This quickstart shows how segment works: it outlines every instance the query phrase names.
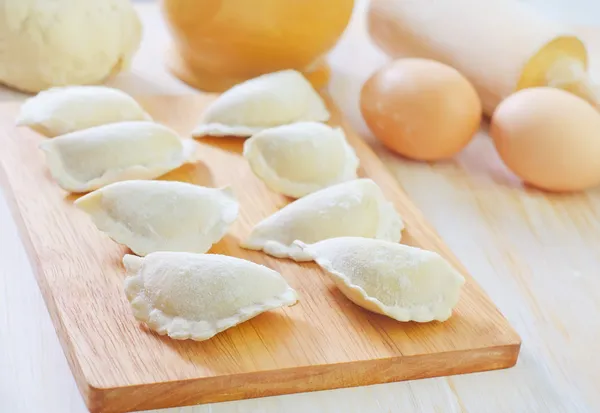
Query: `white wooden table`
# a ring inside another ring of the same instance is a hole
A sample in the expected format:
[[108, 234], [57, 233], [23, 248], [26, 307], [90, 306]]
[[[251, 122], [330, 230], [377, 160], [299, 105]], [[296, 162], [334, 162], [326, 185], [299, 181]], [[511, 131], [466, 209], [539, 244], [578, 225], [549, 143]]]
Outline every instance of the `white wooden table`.
[[[521, 188], [518, 182], [500, 163], [484, 132], [454, 161], [429, 165], [404, 161], [374, 143], [375, 148], [409, 194], [523, 338], [522, 353], [517, 366], [509, 370], [349, 389], [293, 395], [193, 407], [167, 409], [160, 412], [202, 413], [347, 412], [526, 413], [600, 413], [600, 292], [600, 189], [572, 196], [551, 196]], [[86, 410], [72, 377], [5, 201], [0, 192], [0, 413], [80, 413]], [[360, 118], [357, 99], [361, 84], [386, 59], [368, 43], [362, 18], [366, 2], [358, 0], [354, 18], [343, 39], [329, 57], [335, 72], [330, 87], [335, 99], [358, 130], [369, 135]], [[137, 6], [146, 28], [143, 44], [134, 62], [132, 73], [121, 76], [112, 83], [131, 93], [196, 93], [166, 73], [160, 61], [168, 38], [156, 5], [150, 1]], [[574, 23], [600, 27], [600, 3], [595, 0], [528, 0], [548, 14]], [[24, 97], [8, 90], [0, 90], [0, 99]], [[361, 53], [360, 65], [349, 53]]]

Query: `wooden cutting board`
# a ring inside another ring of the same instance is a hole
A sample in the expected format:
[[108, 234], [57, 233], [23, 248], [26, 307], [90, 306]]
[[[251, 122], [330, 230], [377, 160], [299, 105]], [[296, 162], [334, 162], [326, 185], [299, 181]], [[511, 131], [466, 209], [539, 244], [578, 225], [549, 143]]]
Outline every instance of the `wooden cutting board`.
[[[342, 124], [361, 161], [360, 175], [376, 181], [407, 223], [402, 242], [439, 252], [465, 274], [467, 281], [452, 319], [443, 323], [403, 323], [363, 310], [346, 299], [317, 266], [272, 258], [262, 253], [240, 249], [238, 245], [254, 224], [290, 201], [273, 193], [253, 175], [241, 154], [243, 140], [234, 138], [201, 140], [201, 161], [168, 174], [163, 179], [182, 180], [205, 186], [232, 184], [241, 205], [240, 216], [223, 240], [210, 251], [249, 259], [278, 270], [301, 296], [298, 305], [268, 312], [203, 342], [177, 341], [151, 333], [134, 320], [122, 288], [124, 272], [120, 261], [128, 249], [116, 244], [95, 228], [88, 216], [73, 206], [74, 196], [67, 194], [52, 181], [37, 145], [44, 138], [25, 128], [13, 127], [19, 103], [4, 103], [0, 111], [0, 158], [4, 171], [2, 183], [37, 275], [37, 280], [80, 390], [91, 412], [123, 412], [355, 386], [504, 368], [515, 365], [520, 347], [519, 337], [422, 216], [373, 152], [342, 120], [336, 108], [329, 102], [333, 117], [331, 124]], [[165, 123], [187, 136], [212, 96], [146, 97], [140, 101], [157, 121]]]

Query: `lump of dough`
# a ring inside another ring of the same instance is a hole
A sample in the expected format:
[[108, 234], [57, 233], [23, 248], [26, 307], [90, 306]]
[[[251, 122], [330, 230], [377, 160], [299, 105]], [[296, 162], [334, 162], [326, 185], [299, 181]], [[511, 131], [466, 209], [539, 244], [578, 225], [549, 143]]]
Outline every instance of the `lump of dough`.
[[149, 328], [161, 335], [166, 335], [177, 340], [192, 339], [198, 341], [206, 340], [223, 331], [269, 310], [285, 306], [291, 306], [297, 302], [297, 292], [292, 289], [278, 272], [261, 265], [245, 260], [228, 256], [213, 254], [196, 254], [181, 252], [156, 252], [142, 258], [126, 254], [123, 261], [128, 276], [125, 281], [125, 291], [136, 319], [147, 324]]
[[96, 227], [118, 243], [128, 246], [134, 253], [142, 256], [157, 251], [177, 251], [203, 253], [209, 250], [213, 244], [220, 240], [237, 217], [239, 206], [231, 188], [209, 188], [176, 181], [147, 181], [131, 180], [111, 184], [77, 199], [75, 205], [90, 215]]
[[347, 142], [343, 130], [339, 128], [334, 128], [318, 122], [300, 122], [267, 129], [254, 135], [244, 143], [244, 156], [248, 161], [254, 173], [273, 191], [292, 197], [297, 198], [338, 183], [355, 179], [359, 161], [354, 151]]
[[232, 136], [247, 137], [267, 128], [302, 121], [327, 121], [330, 115], [322, 99], [302, 74], [294, 70], [285, 70], [259, 76], [239, 84], [226, 91], [207, 107], [203, 114], [199, 124], [191, 134], [196, 137], [207, 136]]
[[193, 161], [198, 144], [192, 139], [182, 139], [171, 129], [157, 123], [141, 121], [132, 121], [102, 125], [70, 133], [41, 143], [40, 148], [46, 153], [47, 163], [53, 177], [64, 190], [78, 193], [91, 191], [114, 182], [130, 179], [154, 179], [176, 168], [189, 161]]
[[326, 270], [340, 290], [354, 303], [371, 311], [388, 316], [399, 321], [429, 322], [434, 320], [443, 321], [448, 319], [458, 301], [461, 288], [465, 281], [462, 275], [437, 253], [387, 241], [353, 237], [344, 237], [325, 240], [311, 245], [307, 245], [299, 241], [295, 243], [313, 258], [319, 266]]
[[56, 86], [61, 86], [99, 83], [128, 67], [131, 59], [138, 47], [141, 39], [142, 27], [130, 0], [5, 0], [0, 3], [0, 83], [28, 92], [37, 92]]
[[149, 116], [133, 98], [120, 90], [102, 86], [70, 86], [66, 87], [57, 87], [41, 92], [34, 97], [27, 99], [22, 105], [16, 122], [17, 126], [27, 126], [48, 137], [52, 137], [100, 125], [124, 121], [151, 120]]
[[350, 236], [373, 238], [396, 242], [400, 241], [403, 223], [391, 202], [387, 201], [378, 185], [370, 179], [359, 179], [332, 186], [310, 194], [291, 203], [255, 225], [249, 237], [240, 245], [244, 248], [263, 251], [268, 254], [280, 258], [291, 258], [297, 261], [311, 261], [311, 256], [292, 243], [297, 239], [307, 243], [313, 243], [330, 238]]

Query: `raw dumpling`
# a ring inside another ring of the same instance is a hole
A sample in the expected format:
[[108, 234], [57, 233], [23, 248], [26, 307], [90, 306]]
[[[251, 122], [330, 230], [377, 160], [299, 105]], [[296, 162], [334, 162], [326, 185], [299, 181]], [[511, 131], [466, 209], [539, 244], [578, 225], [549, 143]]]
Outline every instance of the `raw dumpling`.
[[22, 106], [16, 122], [18, 126], [28, 126], [45, 136], [52, 137], [99, 125], [124, 121], [151, 120], [150, 117], [132, 97], [119, 90], [103, 86], [69, 86], [54, 88], [44, 91], [33, 97], [26, 100]]
[[114, 240], [129, 247], [135, 254], [144, 255], [157, 251], [178, 251], [203, 253], [209, 250], [213, 244], [222, 238], [230, 225], [237, 218], [239, 206], [230, 188], [208, 188], [187, 183], [171, 181], [138, 181], [132, 180], [112, 184], [79, 198], [74, 204], [92, 216], [94, 224]]
[[278, 272], [261, 265], [241, 259], [217, 254], [194, 254], [182, 252], [156, 252], [142, 258], [126, 254], [123, 261], [128, 276], [125, 281], [125, 291], [136, 319], [147, 324], [149, 328], [162, 335], [166, 334], [173, 339], [191, 339], [199, 341], [208, 339], [220, 332], [243, 322], [263, 312], [284, 306], [290, 306], [297, 302], [297, 292], [292, 289]]
[[245, 137], [250, 136], [264, 129], [300, 121], [327, 121], [330, 116], [322, 99], [302, 74], [294, 70], [285, 70], [260, 76], [239, 84], [226, 91], [210, 105], [206, 109], [202, 116], [200, 123], [192, 133], [196, 137], [208, 135], [213, 136], [234, 136]]
[[87, 192], [115, 182], [130, 179], [154, 179], [178, 167], [189, 161], [193, 161], [198, 144], [192, 139], [183, 140], [172, 130], [162, 125], [153, 122], [134, 121], [109, 124], [70, 133], [41, 143], [40, 147], [46, 154], [48, 166], [52, 175], [61, 187], [70, 192]]
[[444, 321], [451, 316], [452, 310], [458, 301], [460, 290], [465, 281], [462, 275], [437, 253], [387, 241], [350, 237], [325, 240], [309, 246], [299, 241], [295, 244], [302, 247], [321, 267], [327, 271], [340, 290], [354, 303], [371, 311], [385, 315], [400, 321], [428, 322], [433, 320]]
[[335, 185], [310, 194], [286, 206], [256, 225], [247, 239], [242, 243], [242, 247], [255, 250], [261, 250], [270, 255], [281, 258], [291, 258], [297, 261], [308, 261], [313, 258], [292, 242], [296, 240], [312, 243], [331, 238], [346, 236], [354, 236], [381, 239], [394, 242], [400, 241], [403, 222], [391, 203], [386, 200], [380, 188], [371, 179], [359, 179]]
[[298, 198], [326, 187], [342, 182], [358, 178], [356, 173], [359, 163], [354, 151], [347, 142], [343, 130], [339, 128], [332, 128], [327, 125], [316, 122], [299, 122], [293, 124], [270, 128], [252, 136], [244, 145], [244, 156], [248, 161], [254, 173], [273, 191], [292, 197]]

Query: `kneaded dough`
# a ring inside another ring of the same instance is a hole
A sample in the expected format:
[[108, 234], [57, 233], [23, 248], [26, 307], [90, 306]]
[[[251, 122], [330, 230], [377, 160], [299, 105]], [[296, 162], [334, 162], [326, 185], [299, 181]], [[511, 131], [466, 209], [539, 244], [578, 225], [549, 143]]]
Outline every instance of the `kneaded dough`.
[[140, 43], [143, 28], [130, 0], [3, 0], [0, 4], [0, 83], [28, 92], [37, 92], [56, 86], [62, 86], [101, 83], [109, 77], [127, 68]]
[[53, 137], [95, 126], [124, 121], [153, 120], [132, 97], [120, 90], [102, 86], [69, 86], [67, 87], [57, 87], [41, 92], [34, 97], [27, 99], [22, 105], [16, 121], [17, 126], [27, 126], [48, 137]]
[[293, 70], [285, 70], [259, 76], [239, 84], [226, 91], [204, 110], [200, 122], [191, 134], [196, 137], [209, 136], [230, 136], [247, 137], [271, 127], [302, 121], [312, 121], [323, 122], [328, 120], [330, 115], [322, 99], [309, 82], [300, 72]]
[[326, 270], [341, 291], [354, 303], [371, 311], [402, 321], [428, 322], [433, 320], [444, 321], [450, 318], [453, 309], [458, 302], [461, 288], [465, 281], [463, 276], [438, 254], [434, 252], [387, 241], [353, 237], [344, 237], [325, 240], [309, 246], [299, 241], [295, 243], [313, 258], [319, 266]]
[[182, 252], [155, 252], [143, 258], [125, 254], [123, 262], [127, 272], [125, 283], [125, 291], [136, 319], [147, 324], [149, 328], [161, 335], [165, 335], [178, 340], [190, 339], [198, 341], [206, 340], [223, 331], [269, 310], [295, 304], [298, 299], [296, 291], [292, 289], [278, 272], [264, 266], [245, 260], [228, 256], [213, 254], [194, 254]]
[[239, 206], [231, 188], [208, 188], [187, 183], [172, 181], [150, 181], [130, 180], [112, 184], [79, 198], [75, 203], [77, 207], [88, 213], [97, 227], [118, 243], [126, 245], [135, 253], [142, 256], [157, 251], [177, 251], [201, 253], [207, 252], [213, 244], [220, 240], [237, 217]]
[[181, 139], [173, 130], [157, 123], [141, 121], [131, 121], [98, 126], [74, 132], [41, 142], [40, 147], [46, 154], [47, 163], [53, 177], [62, 188], [70, 192], [81, 193], [97, 189], [114, 182], [131, 179], [154, 179], [188, 162], [193, 162], [198, 145], [193, 139]]
[[299, 198], [308, 194], [338, 183], [356, 179], [359, 161], [352, 147], [347, 143], [345, 135], [341, 127], [334, 128], [318, 122], [298, 122], [291, 124], [267, 129], [254, 135], [249, 139], [245, 141], [243, 155], [248, 161], [254, 173], [272, 190], [290, 197]]
[[396, 242], [401, 240], [401, 232], [404, 227], [402, 220], [391, 202], [387, 201], [378, 185], [370, 179], [359, 179], [332, 186], [310, 194], [291, 203], [257, 224], [241, 246], [246, 249], [259, 250], [278, 258], [291, 258], [297, 261], [308, 261], [313, 260], [310, 255], [293, 243], [297, 240], [312, 243], [331, 238], [347, 236], [367, 237]]

